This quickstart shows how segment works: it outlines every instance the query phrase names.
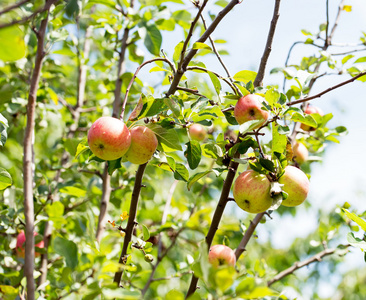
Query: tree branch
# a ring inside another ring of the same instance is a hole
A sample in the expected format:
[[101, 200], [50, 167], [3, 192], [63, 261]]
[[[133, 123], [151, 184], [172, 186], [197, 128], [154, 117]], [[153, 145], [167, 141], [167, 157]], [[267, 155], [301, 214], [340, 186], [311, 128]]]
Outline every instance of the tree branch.
[[274, 278], [267, 282], [267, 286], [271, 286], [274, 283], [293, 273], [297, 270], [314, 262], [319, 262], [321, 261], [323, 257], [333, 254], [336, 250], [337, 249], [326, 249], [305, 260], [301, 262], [297, 262], [292, 266], [285, 270], [277, 274]]
[[261, 59], [259, 70], [258, 69], [257, 75], [254, 82], [254, 86], [262, 86], [263, 84], [263, 80], [267, 63], [270, 53], [272, 49], [272, 44], [279, 15], [280, 1], [282, 0], [275, 0], [275, 6], [271, 23], [270, 29], [268, 34], [266, 46], [263, 55]]
[[[136, 224], [135, 218], [136, 218], [138, 202], [139, 198], [140, 192], [142, 185], [141, 186], [143, 176], [147, 163], [139, 165], [136, 175], [134, 187], [131, 199], [128, 222], [126, 227], [124, 240], [123, 244], [123, 248], [119, 260], [120, 265], [125, 263], [128, 247], [132, 237], [133, 230]], [[119, 286], [123, 272], [123, 270], [115, 273], [114, 282]]]
[[[35, 300], [35, 288], [33, 272], [34, 272], [34, 259], [35, 253], [34, 234], [34, 215], [33, 192], [33, 185], [34, 177], [32, 169], [33, 147], [32, 141], [34, 134], [37, 92], [39, 85], [44, 56], [44, 45], [49, 13], [46, 16], [41, 22], [37, 37], [37, 49], [34, 69], [32, 74], [27, 107], [27, 116], [26, 127], [24, 137], [23, 177], [24, 183], [24, 206], [26, 237], [24, 274], [27, 280], [27, 300]], [[48, 10], [54, 1], [51, 0], [46, 2], [45, 7]]]
[[235, 251], [236, 258], [237, 262], [238, 260], [241, 255], [246, 249], [245, 249], [256, 228], [260, 221], [263, 217], [265, 213], [266, 212], [264, 212], [256, 215], [252, 222], [251, 220], [250, 223], [250, 224], [243, 237], [239, 245]]
[[30, 2], [30, 0], [24, 0], [9, 6], [5, 8], [1, 11], [0, 12], [0, 17], [3, 13], [4, 14], [10, 11], [19, 7], [28, 2]]
[[318, 98], [327, 93], [333, 90], [352, 82], [361, 77], [366, 75], [366, 71], [360, 73], [356, 76], [352, 78], [334, 86], [327, 89], [315, 95], [297, 100], [296, 101], [292, 101], [286, 104], [289, 106], [295, 105], [301, 103], [306, 102], [313, 99]]

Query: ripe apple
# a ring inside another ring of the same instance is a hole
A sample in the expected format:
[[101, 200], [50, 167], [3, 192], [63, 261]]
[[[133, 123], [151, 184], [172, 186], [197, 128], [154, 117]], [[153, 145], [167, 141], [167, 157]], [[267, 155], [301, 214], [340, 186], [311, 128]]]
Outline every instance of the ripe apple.
[[98, 119], [94, 122], [89, 130], [88, 135], [88, 143], [90, 148], [94, 155], [100, 158], [108, 161], [117, 159], [121, 157], [126, 153], [130, 146], [131, 142], [131, 135], [126, 125], [120, 120], [116, 118], [106, 116]]
[[240, 125], [248, 121], [257, 120], [264, 120], [258, 124], [254, 129], [258, 128], [265, 123], [269, 116], [269, 112], [261, 109], [262, 105], [262, 101], [264, 101], [263, 97], [253, 94], [249, 94], [239, 99], [235, 106], [234, 111], [234, 116], [236, 120]]
[[209, 252], [208, 257], [209, 262], [215, 267], [217, 267], [221, 265], [224, 265], [235, 266], [236, 260], [235, 252], [230, 248], [228, 246], [222, 245], [215, 245], [210, 248]]
[[192, 140], [201, 141], [205, 139], [206, 137], [207, 132], [205, 128], [201, 124], [195, 123], [196, 124], [192, 124], [189, 128], [189, 134]]
[[271, 186], [270, 182], [266, 176], [252, 170], [247, 170], [239, 175], [234, 184], [233, 191], [233, 195], [236, 202], [239, 207], [245, 211], [251, 213], [256, 213], [265, 212], [272, 204], [273, 200], [270, 195], [270, 190]]
[[307, 197], [308, 192], [310, 183], [308, 178], [305, 173], [298, 168], [290, 166], [285, 167], [285, 172], [278, 181], [281, 184], [283, 184], [282, 190], [286, 192], [289, 196], [284, 200], [282, 201], [282, 205], [286, 206], [291, 207], [299, 205], [304, 202]]
[[[24, 258], [25, 256], [25, 245], [26, 237], [24, 231], [21, 231], [18, 235], [17, 237], [16, 250], [18, 256]], [[44, 248], [44, 242], [43, 240], [36, 244], [35, 247], [40, 248]], [[36, 252], [35, 251], [35, 256], [40, 256], [40, 253]], [[34, 231], [34, 236], [36, 236], [39, 234], [35, 232]]]
[[294, 159], [295, 159], [297, 163], [301, 164], [305, 162], [308, 158], [308, 151], [306, 147], [303, 143], [297, 141], [293, 147], [293, 151]]
[[135, 164], [143, 164], [150, 160], [158, 145], [158, 141], [153, 131], [147, 127], [143, 126], [138, 126], [131, 129], [131, 145], [125, 156], [128, 161]]
[[[323, 111], [319, 108], [315, 106], [307, 106], [307, 107], [304, 111], [305, 114], [310, 114], [317, 113], [321, 116], [325, 115], [324, 114]], [[314, 131], [315, 129], [315, 128], [308, 125], [303, 124], [299, 127], [305, 131]]]

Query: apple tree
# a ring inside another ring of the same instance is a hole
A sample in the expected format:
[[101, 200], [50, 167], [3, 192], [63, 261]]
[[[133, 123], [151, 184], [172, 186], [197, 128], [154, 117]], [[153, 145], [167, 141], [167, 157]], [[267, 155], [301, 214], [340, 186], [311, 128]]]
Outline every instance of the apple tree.
[[[346, 87], [366, 81], [365, 33], [358, 29], [360, 37], [356, 44], [334, 43], [334, 35], [342, 26], [342, 15], [355, 13], [346, 1], [320, 1], [315, 9], [326, 11], [315, 32], [303, 29], [286, 54], [287, 59], [270, 69], [269, 64], [279, 30], [282, 4], [280, 0], [266, 1], [271, 17], [261, 26], [267, 28], [264, 47], [256, 50], [262, 54], [258, 61], [251, 61], [252, 69], [241, 69], [224, 61], [231, 56], [229, 39], [251, 39], [245, 30], [235, 28], [222, 37], [216, 37], [217, 29], [232, 21], [233, 10], [245, 13], [246, 1], [125, 0], [27, 0], [17, 1], [3, 0], [0, 7], [0, 236], [0, 298], [11, 299], [365, 299], [366, 268], [346, 270], [342, 267], [350, 253], [366, 250], [364, 213], [349, 204], [348, 198], [329, 211], [309, 200], [312, 183], [311, 175], [313, 166], [319, 164], [329, 144], [338, 145], [348, 130], [331, 113], [318, 108], [318, 101]], [[291, 238], [290, 228], [310, 227], [302, 237]], [[318, 216], [316, 224], [309, 224], [306, 216], [310, 211]], [[322, 289], [324, 282], [333, 284], [330, 297]], [[299, 47], [306, 47], [299, 59], [293, 57]], [[284, 228], [278, 241], [273, 233], [279, 228]], [[336, 78], [337, 84], [326, 83], [330, 75]], [[320, 81], [326, 88], [313, 92]], [[291, 220], [288, 228], [283, 227], [284, 220]]]

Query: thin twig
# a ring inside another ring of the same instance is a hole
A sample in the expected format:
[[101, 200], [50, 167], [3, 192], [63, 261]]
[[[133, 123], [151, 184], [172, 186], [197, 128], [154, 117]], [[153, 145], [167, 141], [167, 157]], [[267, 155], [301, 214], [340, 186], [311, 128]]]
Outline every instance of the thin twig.
[[287, 103], [288, 106], [290, 106], [305, 102], [306, 102], [313, 99], [318, 98], [327, 93], [333, 90], [352, 82], [361, 77], [366, 75], [366, 71], [360, 73], [356, 76], [352, 78], [341, 83], [331, 87], [315, 95]]
[[293, 273], [297, 270], [314, 262], [319, 262], [321, 261], [323, 257], [333, 254], [338, 249], [326, 249], [305, 260], [301, 262], [297, 262], [293, 265], [287, 269], [277, 274], [274, 278], [267, 282], [267, 286], [271, 286], [274, 283]]
[[3, 13], [4, 14], [14, 9], [19, 7], [28, 2], [30, 2], [30, 0], [24, 0], [14, 4], [7, 7], [1, 11], [0, 12], [0, 17]]
[[198, 90], [186, 88], [184, 87], [179, 86], [178, 85], [177, 90], [181, 90], [186, 92], [191, 93], [198, 96], [204, 97], [204, 95], [200, 94]]
[[[136, 175], [135, 180], [134, 187], [131, 198], [131, 202], [130, 206], [128, 222], [126, 227], [125, 234], [122, 251], [119, 260], [120, 265], [125, 263], [128, 247], [132, 237], [132, 233], [134, 228], [136, 224], [136, 220], [135, 222], [137, 212], [137, 208], [140, 192], [142, 185], [141, 186], [143, 176], [147, 163], [139, 165]], [[115, 273], [114, 282], [119, 286], [123, 272], [123, 270]]]
[[262, 86], [263, 84], [263, 80], [268, 59], [272, 48], [272, 44], [278, 19], [279, 17], [280, 0], [276, 0], [272, 19], [270, 29], [268, 34], [267, 41], [264, 52], [261, 59], [260, 66], [255, 79], [254, 84], [256, 86]]

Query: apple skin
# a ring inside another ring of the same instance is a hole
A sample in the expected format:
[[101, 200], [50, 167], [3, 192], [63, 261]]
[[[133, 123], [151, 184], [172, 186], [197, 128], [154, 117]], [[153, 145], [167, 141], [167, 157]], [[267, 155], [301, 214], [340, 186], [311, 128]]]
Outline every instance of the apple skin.
[[232, 249], [227, 246], [223, 245], [215, 245], [210, 248], [209, 252], [208, 257], [209, 262], [216, 268], [221, 265], [227, 265], [235, 267], [236, 259], [235, 253]]
[[206, 137], [207, 132], [205, 128], [200, 124], [194, 123], [196, 124], [192, 124], [189, 128], [189, 133], [192, 140], [201, 141], [203, 141]]
[[[307, 106], [307, 107], [304, 111], [305, 115], [306, 114], [318, 113], [321, 117], [322, 116], [324, 115], [323, 111], [319, 108], [315, 106]], [[305, 131], [314, 131], [316, 128], [309, 126], [310, 125], [301, 124], [300, 128]]]
[[297, 163], [301, 164], [305, 162], [308, 158], [308, 150], [304, 144], [300, 142], [296, 142], [296, 143], [293, 147], [293, 151], [294, 159], [295, 159]]
[[136, 164], [143, 164], [149, 161], [154, 153], [158, 145], [158, 141], [156, 135], [152, 130], [147, 127], [143, 126], [137, 126], [133, 128], [132, 127], [131, 131], [131, 145], [129, 149], [125, 155], [125, 158], [130, 162]]
[[98, 119], [94, 122], [89, 130], [88, 135], [88, 143], [90, 148], [94, 155], [100, 158], [108, 161], [117, 159], [121, 157], [126, 153], [130, 146], [131, 142], [131, 135], [126, 125], [120, 120], [116, 118], [106, 116]]
[[265, 123], [269, 116], [269, 112], [261, 109], [262, 105], [263, 97], [253, 94], [249, 94], [239, 99], [235, 106], [234, 111], [234, 116], [236, 120], [240, 125], [248, 121], [257, 120], [264, 120], [254, 128], [252, 129], [256, 129]]
[[[18, 235], [17, 237], [16, 250], [18, 256], [24, 258], [25, 256], [25, 245], [26, 237], [24, 231], [21, 231]], [[36, 244], [35, 247], [40, 248], [44, 248], [44, 242], [43, 240]], [[40, 256], [40, 253], [36, 252], [35, 253], [35, 257]], [[39, 234], [35, 232], [34, 231], [34, 236], [36, 236]]]
[[233, 195], [236, 202], [239, 207], [245, 211], [251, 213], [258, 213], [265, 212], [272, 204], [273, 200], [270, 195], [270, 190], [271, 186], [270, 182], [266, 176], [252, 170], [247, 170], [239, 175], [234, 184], [233, 191]]
[[278, 181], [279, 183], [284, 185], [281, 189], [288, 194], [288, 198], [282, 201], [282, 205], [289, 207], [297, 206], [304, 202], [307, 197], [309, 191], [309, 187], [310, 183], [308, 178], [305, 173], [298, 168], [291, 166], [285, 167], [285, 172]]

